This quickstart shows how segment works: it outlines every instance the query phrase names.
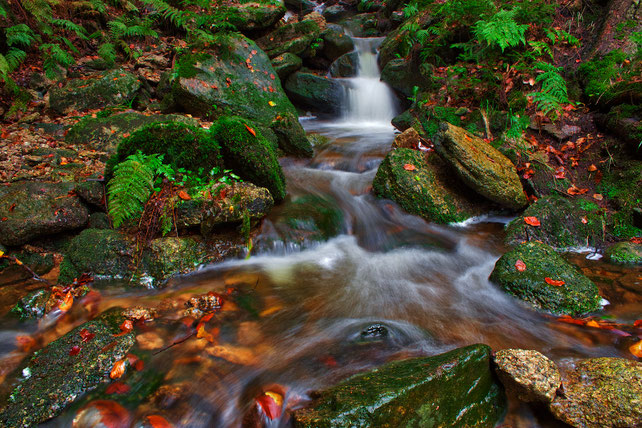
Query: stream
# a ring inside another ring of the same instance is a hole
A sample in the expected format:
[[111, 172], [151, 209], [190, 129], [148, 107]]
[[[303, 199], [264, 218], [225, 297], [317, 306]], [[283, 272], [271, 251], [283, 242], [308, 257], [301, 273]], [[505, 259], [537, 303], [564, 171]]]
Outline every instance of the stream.
[[[486, 343], [495, 350], [508, 347], [536, 349], [559, 362], [579, 357], [627, 356], [627, 347], [612, 332], [556, 322], [554, 318], [531, 311], [487, 280], [503, 250], [503, 228], [509, 218], [488, 216], [449, 226], [428, 223], [418, 217], [406, 214], [392, 202], [375, 198], [370, 187], [381, 159], [387, 154], [396, 133], [389, 122], [398, 111], [394, 94], [379, 78], [375, 51], [381, 39], [354, 39], [361, 58], [357, 77], [344, 79], [348, 95], [343, 116], [330, 121], [307, 116], [300, 118], [307, 132], [327, 137], [328, 143], [316, 148], [313, 160], [282, 159], [290, 197], [263, 221], [250, 258], [206, 266], [194, 274], [174, 279], [162, 291], [113, 287], [101, 289], [100, 311], [113, 306], [181, 307], [189, 297], [211, 291], [222, 293], [231, 286], [239, 290], [243, 298], [228, 306], [218, 315], [220, 332], [216, 344], [193, 338], [159, 352], [156, 337], [168, 344], [185, 334], [164, 319], [143, 326], [138, 346], [149, 355], [146, 364], [160, 374], [165, 385], [173, 385], [180, 389], [178, 402], [163, 412], [179, 427], [239, 426], [256, 393], [267, 385], [276, 384], [285, 388], [288, 407], [306, 402], [309, 391], [326, 387], [352, 374], [393, 360], [421, 355], [432, 355], [473, 343]], [[640, 270], [620, 268], [587, 258], [585, 253], [570, 256], [598, 285], [609, 302], [604, 314], [626, 323], [638, 318], [642, 299]], [[531, 426], [555, 426], [553, 421], [538, 419], [529, 408], [512, 406], [506, 420]], [[38, 326], [22, 326], [2, 332], [2, 353], [9, 354], [17, 334], [32, 334]], [[70, 427], [77, 405], [44, 426]], [[48, 326], [49, 341], [85, 320], [80, 317], [64, 327]], [[134, 413], [156, 411], [158, 403], [146, 401], [131, 408]], [[269, 426], [286, 426], [287, 422], [276, 420]]]

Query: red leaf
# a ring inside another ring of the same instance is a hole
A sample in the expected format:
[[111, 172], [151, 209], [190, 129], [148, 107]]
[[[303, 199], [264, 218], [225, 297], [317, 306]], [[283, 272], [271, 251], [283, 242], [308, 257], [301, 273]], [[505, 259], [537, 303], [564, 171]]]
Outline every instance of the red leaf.
[[267, 417], [271, 420], [277, 419], [281, 416], [283, 399], [282, 395], [274, 392], [268, 391], [256, 399], [257, 402], [263, 410]]
[[642, 328], [642, 319], [638, 320], [637, 320], [633, 323], [634, 327], [638, 328]]
[[254, 130], [246, 124], [244, 124], [247, 130], [254, 136], [256, 136], [256, 134], [255, 130]]
[[79, 333], [81, 337], [83, 342], [87, 342], [95, 337], [95, 333], [92, 333], [90, 332], [86, 329], [82, 329]]
[[635, 237], [630, 239], [630, 242], [638, 244], [642, 244], [642, 237]]
[[137, 360], [135, 364], [134, 365], [134, 369], [137, 371], [142, 371], [144, 367], [144, 364], [143, 360], [139, 360], [141, 359]]
[[75, 345], [74, 345], [69, 352], [69, 355], [72, 356], [78, 355], [81, 349], [79, 346]]
[[101, 426], [107, 428], [125, 428], [130, 426], [130, 416], [128, 411], [115, 401], [107, 400], [97, 400], [90, 403], [77, 413], [74, 419], [73, 427], [96, 426]]
[[554, 280], [549, 277], [545, 277], [545, 282], [549, 284], [557, 287], [561, 286], [565, 284], [565, 281], [561, 280]]
[[537, 227], [541, 225], [540, 221], [536, 218], [538, 217], [531, 216], [527, 216], [529, 217], [524, 217], [524, 222], [529, 225], [532, 226]]
[[122, 359], [115, 362], [110, 373], [110, 378], [113, 379], [117, 379], [121, 377], [124, 373], [126, 368], [126, 364], [127, 360], [126, 359]]
[[192, 199], [190, 195], [185, 191], [184, 190], [180, 190], [178, 193], [179, 198], [183, 200], [190, 200]]
[[590, 189], [586, 188], [578, 188], [575, 186], [573, 186], [569, 188], [568, 187], [567, 192], [571, 195], [577, 195], [586, 193]]
[[565, 171], [564, 167], [560, 166], [562, 167], [557, 168], [555, 172], [554, 177], [557, 179], [564, 179], [565, 177]]
[[524, 272], [526, 269], [526, 264], [520, 259], [518, 259], [515, 264], [515, 268], [520, 272]]
[[130, 320], [125, 320], [120, 326], [121, 333], [113, 335], [116, 337], [122, 336], [132, 331], [133, 329], [133, 322]]
[[634, 355], [639, 358], [642, 358], [642, 339], [635, 344], [629, 347], [629, 351]]
[[9, 208], [9, 212], [13, 212], [16, 206], [16, 203], [13, 203]]
[[404, 170], [411, 171], [413, 171], [417, 168], [412, 164], [406, 164], [403, 166]]
[[173, 425], [166, 420], [166, 419], [161, 416], [157, 415], [148, 415], [146, 418], [151, 426], [154, 428], [173, 428]]
[[118, 381], [109, 385], [105, 390], [106, 394], [123, 394], [128, 393], [131, 389], [132, 388], [128, 385], [123, 383], [123, 382]]

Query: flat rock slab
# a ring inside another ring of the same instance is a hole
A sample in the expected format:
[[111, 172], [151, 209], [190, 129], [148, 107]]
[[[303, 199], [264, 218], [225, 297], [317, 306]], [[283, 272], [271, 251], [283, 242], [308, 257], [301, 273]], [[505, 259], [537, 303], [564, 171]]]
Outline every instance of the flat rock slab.
[[537, 402], [550, 403], [555, 396], [557, 390], [561, 383], [561, 376], [555, 363], [539, 352], [534, 350], [514, 349], [503, 349], [496, 353], [494, 359], [496, 367], [496, 373], [509, 394], [513, 393], [521, 400], [525, 402]]
[[86, 225], [89, 213], [87, 208], [75, 194], [71, 193], [75, 186], [74, 183], [57, 183], [20, 182], [0, 187], [0, 243], [9, 246], [15, 246], [24, 244], [35, 238], [43, 236], [76, 229]]

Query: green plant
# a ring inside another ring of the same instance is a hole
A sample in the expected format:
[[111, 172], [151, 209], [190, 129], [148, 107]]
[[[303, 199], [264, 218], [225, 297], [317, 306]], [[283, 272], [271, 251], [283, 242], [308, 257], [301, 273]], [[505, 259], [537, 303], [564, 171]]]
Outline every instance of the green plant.
[[511, 111], [508, 116], [508, 128], [505, 132], [505, 137], [509, 140], [516, 142], [520, 142], [523, 138], [524, 133], [530, 124], [530, 120], [528, 116], [523, 114], [513, 114]]
[[473, 29], [474, 34], [480, 42], [484, 42], [489, 46], [498, 46], [502, 52], [508, 47], [515, 47], [521, 44], [525, 44], [525, 32], [528, 27], [526, 24], [519, 24], [515, 21], [516, 9], [510, 10], [501, 10], [489, 17], [477, 21]]
[[569, 102], [567, 91], [566, 82], [560, 73], [562, 69], [551, 64], [542, 62], [535, 63], [537, 69], [542, 70], [541, 74], [537, 76], [536, 81], [541, 83], [541, 91], [530, 93], [529, 96], [532, 96], [539, 110], [546, 115], [553, 114], [554, 117], [558, 117], [561, 113], [562, 105]]

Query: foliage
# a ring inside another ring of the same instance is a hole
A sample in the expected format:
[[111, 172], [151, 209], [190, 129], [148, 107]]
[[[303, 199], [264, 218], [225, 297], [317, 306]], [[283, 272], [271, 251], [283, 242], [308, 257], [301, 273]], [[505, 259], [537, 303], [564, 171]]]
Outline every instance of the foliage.
[[488, 18], [477, 21], [473, 29], [474, 34], [480, 42], [484, 42], [489, 46], [499, 46], [502, 52], [508, 47], [515, 47], [521, 44], [525, 44], [525, 32], [529, 26], [525, 24], [517, 24], [514, 18], [516, 13], [516, 9], [511, 10], [501, 10]]
[[541, 90], [530, 94], [537, 105], [538, 109], [546, 115], [553, 114], [554, 117], [560, 116], [562, 105], [569, 102], [567, 90], [566, 82], [560, 73], [562, 69], [554, 66], [548, 63], [540, 62], [534, 66], [543, 71], [535, 80], [541, 83]]

